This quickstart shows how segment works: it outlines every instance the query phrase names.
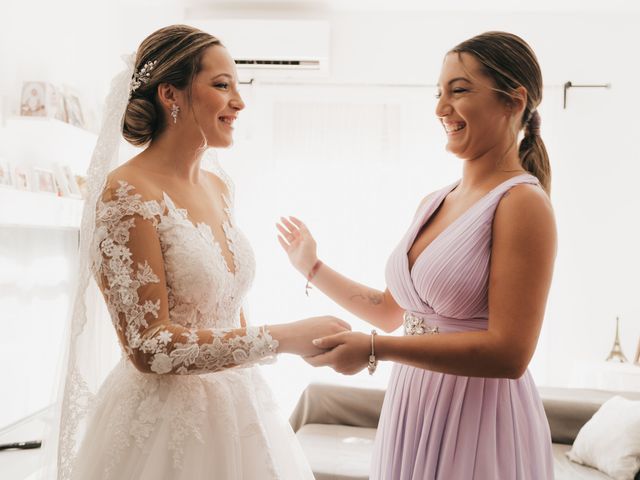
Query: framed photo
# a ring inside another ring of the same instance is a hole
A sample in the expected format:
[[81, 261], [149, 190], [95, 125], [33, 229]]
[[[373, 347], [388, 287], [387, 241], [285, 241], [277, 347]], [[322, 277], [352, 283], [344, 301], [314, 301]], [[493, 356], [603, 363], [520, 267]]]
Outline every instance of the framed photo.
[[20, 114], [24, 116], [38, 116], [54, 118], [67, 122], [67, 114], [65, 106], [65, 100], [59, 89], [50, 83], [37, 81], [23, 82], [21, 99]]
[[0, 158], [0, 187], [13, 187], [12, 175], [11, 170], [11, 166], [8, 161], [4, 160]]
[[63, 196], [67, 197], [71, 196], [71, 193], [66, 176], [62, 168], [59, 164], [55, 164], [53, 173], [54, 173], [56, 188], [57, 186], [57, 192], [59, 196]]
[[85, 176], [79, 175], [75, 175], [74, 177], [79, 190], [80, 194], [83, 199], [87, 199], [87, 180]]
[[85, 128], [86, 125], [80, 100], [78, 96], [75, 93], [67, 91], [64, 96], [64, 100], [66, 109], [68, 123], [78, 127]]
[[12, 182], [15, 188], [22, 190], [32, 190], [31, 168], [27, 166], [19, 165], [15, 165], [12, 169]]
[[0, 187], [9, 187], [13, 188], [14, 184], [11, 164], [7, 161], [1, 158], [0, 159]]
[[58, 190], [55, 181], [54, 175], [52, 171], [40, 168], [34, 168], [34, 186], [33, 190], [38, 192], [42, 192], [49, 193], [56, 195], [58, 194]]
[[46, 84], [43, 82], [25, 82], [23, 85], [21, 100], [21, 115], [28, 116], [46, 116], [47, 112], [46, 105]]
[[62, 91], [58, 87], [51, 85], [50, 102], [50, 106], [52, 117], [64, 122], [68, 122], [68, 113], [66, 109], [66, 105], [65, 98]]
[[54, 173], [55, 181], [57, 186], [58, 194], [62, 196], [81, 198], [81, 193], [75, 176], [67, 165], [54, 164]]

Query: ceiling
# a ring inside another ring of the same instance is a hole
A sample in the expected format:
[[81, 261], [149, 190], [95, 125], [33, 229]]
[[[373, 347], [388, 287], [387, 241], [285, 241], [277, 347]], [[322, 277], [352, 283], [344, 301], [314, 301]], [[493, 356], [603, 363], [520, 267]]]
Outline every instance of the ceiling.
[[492, 12], [616, 12], [621, 11], [640, 12], [640, 3], [636, 0], [481, 0], [458, 0], [454, 2], [427, 0], [289, 0], [283, 1], [261, 0], [174, 0], [182, 3], [186, 9], [238, 11], [312, 12], [355, 11], [371, 11], [470, 12]]

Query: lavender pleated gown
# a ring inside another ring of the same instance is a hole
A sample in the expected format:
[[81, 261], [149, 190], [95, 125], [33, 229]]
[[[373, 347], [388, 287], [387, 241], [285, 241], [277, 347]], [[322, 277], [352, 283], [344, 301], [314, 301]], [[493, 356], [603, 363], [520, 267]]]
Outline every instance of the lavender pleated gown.
[[[398, 364], [393, 369], [376, 436], [371, 480], [519, 480], [553, 479], [552, 449], [548, 423], [535, 385], [528, 371], [518, 380], [456, 376]], [[438, 327], [440, 333], [487, 330], [488, 321], [488, 283], [493, 219], [498, 202], [512, 186], [524, 183], [540, 185], [534, 176], [525, 174], [507, 180], [488, 193], [433, 240], [420, 255], [410, 272], [407, 254], [421, 228], [458, 183], [445, 187], [422, 206], [410, 228], [390, 257], [386, 271], [387, 285], [394, 298], [413, 320], [405, 321], [406, 334], [419, 333], [419, 327]]]

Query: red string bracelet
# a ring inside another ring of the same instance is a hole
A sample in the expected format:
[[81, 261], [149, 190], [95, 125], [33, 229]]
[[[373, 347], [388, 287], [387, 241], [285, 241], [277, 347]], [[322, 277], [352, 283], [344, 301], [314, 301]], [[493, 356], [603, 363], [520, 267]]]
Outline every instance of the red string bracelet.
[[307, 276], [307, 281], [305, 289], [305, 292], [306, 296], [309, 296], [309, 290], [313, 288], [310, 284], [310, 282], [316, 274], [322, 263], [320, 260], [317, 260]]

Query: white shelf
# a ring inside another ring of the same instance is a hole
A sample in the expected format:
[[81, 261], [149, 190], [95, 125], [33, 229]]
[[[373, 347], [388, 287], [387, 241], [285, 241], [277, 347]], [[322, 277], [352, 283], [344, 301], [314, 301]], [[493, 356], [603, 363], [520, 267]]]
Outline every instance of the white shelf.
[[27, 128], [33, 131], [33, 129], [41, 129], [52, 130], [59, 135], [63, 135], [67, 137], [73, 136], [80, 141], [85, 141], [94, 142], [97, 138], [97, 134], [85, 129], [54, 118], [39, 116], [23, 116], [15, 115], [7, 118], [5, 128]]
[[[0, 155], [11, 164], [42, 168], [52, 170], [54, 164], [68, 165], [74, 173], [81, 174], [85, 172], [97, 139], [97, 134], [55, 119], [44, 117], [12, 116], [8, 118], [0, 130]], [[10, 227], [79, 230], [83, 204], [81, 199], [58, 197], [50, 194], [0, 187], [0, 227]]]
[[0, 130], [0, 141], [2, 142], [0, 155], [11, 162], [48, 168], [55, 163], [69, 165], [73, 172], [83, 174], [89, 164], [94, 147], [97, 140], [97, 134], [55, 119], [44, 117], [28, 117], [14, 116], [7, 119], [4, 126]]
[[617, 391], [631, 391], [640, 392], [640, 366], [630, 363], [602, 362], [574, 362], [572, 376], [572, 386], [582, 388], [592, 388]]
[[0, 188], [0, 227], [44, 228], [78, 230], [80, 225], [84, 200], [72, 198], [58, 197], [51, 194], [41, 193], [4, 188]]

